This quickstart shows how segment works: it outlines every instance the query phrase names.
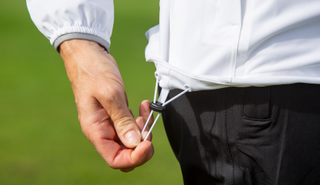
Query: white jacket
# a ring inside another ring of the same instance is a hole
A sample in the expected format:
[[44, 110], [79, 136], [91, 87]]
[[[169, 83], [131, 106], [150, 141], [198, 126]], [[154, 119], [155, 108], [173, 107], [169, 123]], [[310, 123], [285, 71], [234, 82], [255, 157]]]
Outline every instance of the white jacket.
[[[186, 84], [193, 90], [199, 90], [214, 89], [231, 86], [264, 86], [278, 84], [288, 84], [297, 82], [320, 84], [320, 0], [267, 0], [263, 1], [253, 0], [160, 0], [160, 18], [159, 25], [149, 30], [146, 35], [149, 40], [146, 50], [146, 60], [155, 63], [160, 80], [160, 86], [165, 89], [184, 89]], [[62, 41], [73, 38], [81, 38], [95, 41], [109, 48], [113, 19], [113, 4], [111, 0], [27, 0], [30, 13], [33, 20], [41, 32], [50, 39], [51, 43], [57, 47]]]

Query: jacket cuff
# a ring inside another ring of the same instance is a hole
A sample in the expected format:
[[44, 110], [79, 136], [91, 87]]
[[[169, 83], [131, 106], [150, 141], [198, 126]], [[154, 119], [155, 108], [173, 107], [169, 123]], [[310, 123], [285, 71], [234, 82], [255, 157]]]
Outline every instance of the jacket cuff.
[[62, 35], [57, 38], [53, 43], [53, 45], [58, 53], [59, 51], [60, 53], [59, 48], [60, 44], [65, 41], [73, 39], [77, 39], [88, 40], [96, 42], [103, 46], [109, 54], [109, 49], [110, 45], [107, 41], [98, 36], [90, 34], [84, 33], [68, 33], [63, 35]]

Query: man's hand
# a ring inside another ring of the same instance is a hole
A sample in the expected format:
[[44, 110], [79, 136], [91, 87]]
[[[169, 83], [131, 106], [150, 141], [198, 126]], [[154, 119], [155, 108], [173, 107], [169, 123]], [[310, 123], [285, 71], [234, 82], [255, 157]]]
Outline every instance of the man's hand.
[[79, 119], [83, 133], [95, 147], [103, 158], [112, 168], [119, 169], [123, 171], [130, 171], [143, 164], [151, 158], [153, 154], [153, 147], [150, 141], [141, 142], [141, 137], [140, 132], [150, 112], [148, 101], [143, 101], [140, 106], [140, 116], [135, 121], [129, 108], [124, 88], [123, 81], [116, 62], [113, 57], [106, 52], [104, 48], [94, 42], [83, 40], [70, 40], [61, 44], [60, 49], [60, 53], [65, 65], [68, 77], [71, 83], [77, 106]]

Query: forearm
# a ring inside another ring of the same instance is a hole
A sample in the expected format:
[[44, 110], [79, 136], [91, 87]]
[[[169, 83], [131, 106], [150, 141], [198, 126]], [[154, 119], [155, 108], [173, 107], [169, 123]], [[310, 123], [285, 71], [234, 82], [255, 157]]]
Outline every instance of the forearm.
[[[68, 77], [71, 83], [78, 111], [78, 117], [83, 133], [89, 139], [106, 162], [113, 168], [129, 171], [143, 164], [151, 158], [153, 154], [153, 147], [150, 141], [141, 142], [140, 128], [143, 127], [146, 117], [150, 112], [149, 105], [146, 101], [139, 106], [144, 109], [137, 120], [134, 119], [128, 106], [127, 99], [122, 78], [119, 69], [115, 60], [106, 50], [109, 46], [113, 20], [113, 0], [28, 0], [28, 6], [32, 19], [38, 28], [56, 47], [60, 47], [60, 53], [65, 65]], [[104, 41], [100, 42], [94, 39], [82, 38], [77, 38], [77, 35], [91, 35]]]

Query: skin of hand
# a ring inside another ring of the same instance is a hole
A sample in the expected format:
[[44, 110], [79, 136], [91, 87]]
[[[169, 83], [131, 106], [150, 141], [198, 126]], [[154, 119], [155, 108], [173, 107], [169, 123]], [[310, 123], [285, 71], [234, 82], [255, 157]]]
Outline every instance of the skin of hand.
[[140, 132], [147, 119], [150, 112], [148, 101], [142, 101], [139, 108], [139, 116], [135, 121], [129, 108], [122, 78], [119, 69], [115, 60], [103, 47], [96, 43], [91, 41], [74, 39], [63, 42], [60, 46], [60, 53], [65, 65], [66, 71], [72, 87], [78, 112], [78, 117], [83, 133], [94, 146], [102, 157], [110, 167], [126, 172], [130, 171], [150, 160], [154, 152], [150, 136], [147, 141], [141, 142], [141, 137]]

